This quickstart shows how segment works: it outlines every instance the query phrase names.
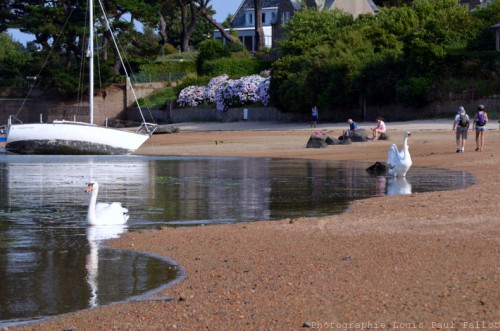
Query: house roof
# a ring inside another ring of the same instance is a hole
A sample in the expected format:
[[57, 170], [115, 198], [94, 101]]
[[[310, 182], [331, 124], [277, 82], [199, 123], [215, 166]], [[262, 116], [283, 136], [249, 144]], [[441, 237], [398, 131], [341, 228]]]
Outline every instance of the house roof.
[[327, 8], [332, 8], [333, 4], [334, 4], [335, 0], [326, 0], [324, 4], [324, 7]]
[[[325, 8], [332, 9], [338, 8], [348, 13], [351, 13], [355, 18], [361, 14], [368, 13], [375, 13], [379, 11], [378, 7], [376, 6], [372, 0], [325, 0]], [[327, 8], [327, 4], [329, 5]]]
[[494, 30], [500, 30], [500, 23], [498, 23], [496, 24], [491, 26], [487, 29]]
[[[245, 24], [245, 10], [254, 8], [254, 0], [243, 0], [239, 7], [230, 23], [231, 27], [237, 27], [244, 26]], [[260, 0], [262, 8], [277, 7], [279, 6], [280, 0]]]
[[[373, 0], [311, 0], [305, 2], [307, 6], [330, 10], [337, 8], [351, 14], [356, 17], [364, 13], [375, 13], [379, 11]], [[242, 27], [246, 25], [245, 11], [254, 8], [254, 0], [243, 0], [230, 23], [231, 27]], [[278, 7], [283, 0], [260, 0], [263, 8], [267, 8]], [[294, 0], [288, 0], [296, 10], [300, 10], [301, 6], [304, 1]]]
[[301, 1], [299, 0], [291, 0], [292, 6], [293, 6], [296, 11], [297, 9], [297, 11], [301, 9], [302, 5]]

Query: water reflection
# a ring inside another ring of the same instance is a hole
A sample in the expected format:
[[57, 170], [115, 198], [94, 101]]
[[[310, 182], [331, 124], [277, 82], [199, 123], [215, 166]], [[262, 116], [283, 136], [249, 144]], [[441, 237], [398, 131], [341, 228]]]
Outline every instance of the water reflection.
[[98, 296], [99, 292], [99, 281], [98, 277], [99, 273], [99, 245], [106, 240], [118, 238], [120, 234], [124, 233], [127, 229], [127, 225], [98, 225], [87, 227], [86, 235], [89, 245], [90, 251], [86, 258], [87, 280], [90, 289], [89, 308], [97, 307], [99, 304]]
[[[221, 158], [70, 157], [32, 157], [28, 159], [8, 156], [9, 162], [3, 163], [0, 180], [4, 194], [0, 202], [10, 210], [29, 212], [36, 209], [38, 214], [46, 211], [48, 215], [39, 215], [39, 222], [52, 222], [69, 210], [82, 216], [88, 203], [88, 196], [83, 193], [82, 186], [93, 178], [100, 183], [99, 201], [107, 202], [120, 201], [130, 211], [132, 227], [169, 224], [174, 225], [186, 225], [203, 223], [245, 221], [300, 216], [317, 216], [340, 212], [354, 199], [377, 196], [460, 188], [472, 182], [471, 176], [462, 172], [413, 167], [407, 178], [375, 177], [365, 173], [366, 164], [317, 160]], [[29, 199], [25, 198], [29, 191]]]
[[409, 183], [405, 177], [388, 177], [387, 182], [387, 195], [400, 195], [411, 194], [412, 192], [412, 185]]
[[[468, 173], [435, 169], [412, 168], [406, 179], [371, 176], [364, 171], [368, 164], [314, 160], [293, 160], [287, 159], [143, 157], [35, 156], [0, 155], [0, 287], [0, 327], [6, 325], [5, 320], [53, 315], [114, 302], [149, 291], [175, 278], [178, 274], [176, 269], [162, 260], [132, 252], [112, 250], [103, 246], [102, 241], [116, 236], [126, 231], [155, 228], [167, 225], [180, 226], [262, 220], [307, 216], [318, 216], [342, 212], [352, 200], [376, 196], [462, 188], [472, 183], [473, 179]], [[131, 211], [127, 227], [86, 227], [85, 218], [89, 196], [84, 193], [85, 186], [92, 178], [100, 183], [99, 201], [108, 202], [119, 201]]]

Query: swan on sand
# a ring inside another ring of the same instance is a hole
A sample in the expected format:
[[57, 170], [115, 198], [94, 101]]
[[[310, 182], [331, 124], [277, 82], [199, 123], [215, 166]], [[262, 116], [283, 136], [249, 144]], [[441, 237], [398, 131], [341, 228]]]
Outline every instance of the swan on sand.
[[405, 177], [407, 172], [410, 168], [412, 164], [411, 156], [410, 156], [408, 144], [408, 138], [412, 136], [410, 132], [406, 132], [404, 135], [402, 151], [398, 151], [396, 144], [393, 144], [389, 149], [387, 161], [387, 170], [388, 174], [397, 177]]
[[86, 219], [88, 225], [113, 225], [122, 224], [126, 223], [129, 217], [127, 208], [122, 207], [120, 202], [106, 203], [96, 203], [97, 199], [99, 184], [95, 181], [87, 184], [86, 193], [91, 192], [91, 196]]

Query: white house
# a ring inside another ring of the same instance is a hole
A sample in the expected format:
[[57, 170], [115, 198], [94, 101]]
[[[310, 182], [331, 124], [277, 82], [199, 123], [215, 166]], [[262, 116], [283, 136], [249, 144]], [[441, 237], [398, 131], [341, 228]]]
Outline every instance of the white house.
[[[379, 10], [372, 0], [260, 0], [262, 4], [262, 20], [266, 47], [272, 47], [274, 40], [281, 38], [282, 32], [281, 28], [294, 14], [304, 6], [321, 10], [332, 10], [336, 8], [340, 9], [356, 17], [364, 13], [376, 14]], [[243, 0], [230, 23], [232, 29], [236, 30], [240, 39], [247, 49], [251, 51], [255, 50], [255, 19], [254, 0]], [[222, 37], [220, 31], [214, 31], [214, 38], [225, 41]]]
[[[262, 4], [262, 20], [266, 47], [271, 48], [276, 40], [281, 39], [283, 33], [282, 26], [299, 10], [304, 6], [321, 10], [327, 10], [340, 9], [347, 13], [351, 13], [355, 18], [362, 14], [376, 14], [379, 10], [373, 0], [260, 0]], [[236, 30], [241, 41], [249, 51], [255, 50], [255, 19], [254, 0], [243, 0], [230, 23], [232, 30]], [[471, 10], [475, 10], [494, 0], [460, 0], [461, 4], [469, 6]], [[500, 23], [490, 28], [497, 32], [497, 50], [500, 50]], [[222, 37], [220, 31], [216, 30], [214, 33], [214, 38], [226, 42]], [[229, 32], [230, 28], [225, 30]]]
[[[236, 30], [241, 41], [249, 51], [254, 51], [256, 47], [255, 42], [255, 15], [254, 0], [243, 0], [230, 23], [232, 30]], [[263, 26], [265, 46], [269, 48], [272, 46], [272, 25], [276, 22], [279, 0], [260, 0], [262, 4], [262, 24]], [[221, 40], [223, 39], [220, 32], [217, 29], [214, 33], [214, 38]], [[229, 28], [225, 30], [229, 33]]]

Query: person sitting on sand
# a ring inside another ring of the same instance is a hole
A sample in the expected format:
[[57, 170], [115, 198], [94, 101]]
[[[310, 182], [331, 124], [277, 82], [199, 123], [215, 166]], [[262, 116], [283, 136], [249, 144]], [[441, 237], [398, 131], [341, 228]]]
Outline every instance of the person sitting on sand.
[[350, 118], [347, 122], [349, 123], [349, 129], [350, 131], [354, 131], [357, 130], [358, 126], [357, 128], [357, 123], [355, 122], [351, 119]]
[[374, 128], [372, 128], [372, 132], [373, 136], [372, 136], [371, 140], [377, 140], [379, 139], [381, 134], [386, 132], [386, 126], [382, 118], [380, 116], [376, 118], [376, 119], [378, 123], [376, 127]]
[[342, 132], [344, 137], [349, 137], [353, 136], [358, 127], [357, 128], [357, 123], [352, 120], [353, 119], [348, 119], [347, 123], [349, 124], [349, 129]]

